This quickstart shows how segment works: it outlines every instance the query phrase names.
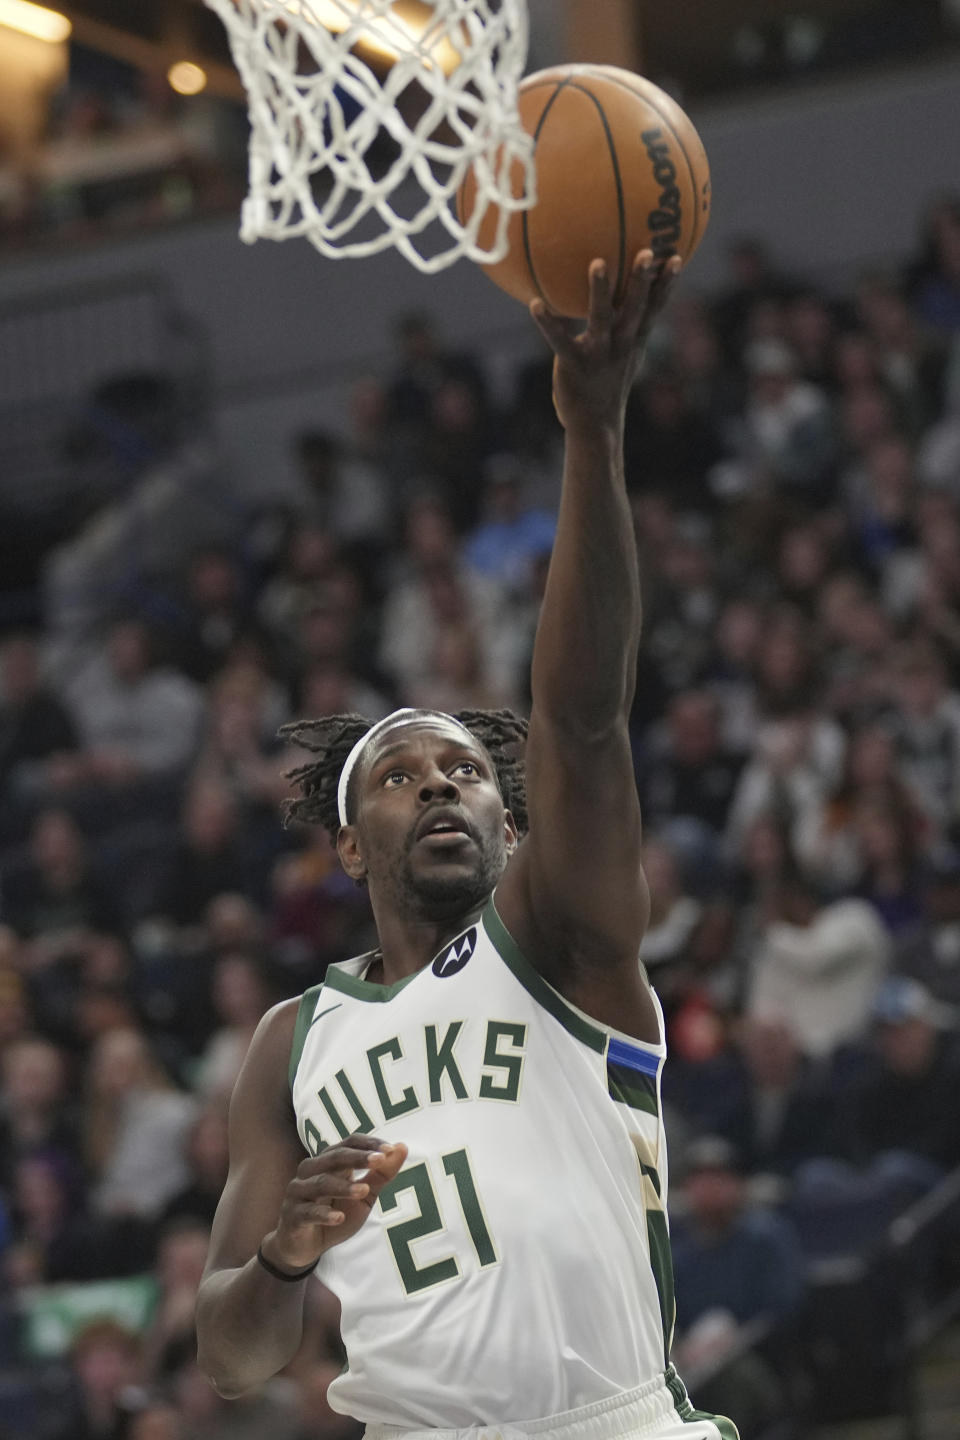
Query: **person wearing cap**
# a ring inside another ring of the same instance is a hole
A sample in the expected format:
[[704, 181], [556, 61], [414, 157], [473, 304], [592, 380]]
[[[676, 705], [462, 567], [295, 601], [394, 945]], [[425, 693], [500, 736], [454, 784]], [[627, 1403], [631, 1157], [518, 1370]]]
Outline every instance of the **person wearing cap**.
[[758, 1434], [785, 1411], [787, 1398], [768, 1360], [749, 1350], [738, 1354], [745, 1327], [784, 1326], [798, 1311], [804, 1295], [803, 1261], [798, 1238], [789, 1220], [775, 1211], [751, 1204], [739, 1154], [724, 1137], [707, 1134], [689, 1144], [683, 1154], [682, 1208], [674, 1226], [673, 1241], [677, 1295], [677, 1359], [691, 1371], [716, 1372], [704, 1387], [704, 1404], [735, 1412], [746, 1433]]
[[880, 990], [873, 1009], [874, 1031], [866, 1070], [852, 1094], [848, 1132], [853, 1159], [866, 1161], [891, 1152], [915, 1154], [947, 1170], [960, 1164], [960, 1109], [956, 1103], [960, 1090], [960, 1050], [952, 1011], [937, 1001], [920, 981], [904, 976], [891, 976]]
[[293, 818], [327, 826], [347, 875], [368, 889], [379, 941], [373, 952], [328, 967], [323, 983], [266, 1014], [254, 1037], [231, 1103], [229, 1178], [216, 1216], [197, 1311], [200, 1366], [224, 1396], [241, 1395], [285, 1367], [303, 1341], [305, 1287], [315, 1269], [340, 1300], [347, 1367], [328, 1389], [331, 1408], [364, 1421], [369, 1438], [514, 1431], [549, 1439], [738, 1440], [731, 1421], [695, 1411], [669, 1357], [674, 1314], [667, 1219], [667, 1168], [659, 1083], [665, 1052], [663, 1013], [637, 959], [650, 911], [629, 732], [641, 619], [636, 543], [623, 472], [623, 417], [640, 349], [680, 262], [657, 266], [649, 250], [637, 258], [619, 305], [603, 261], [590, 265], [590, 313], [579, 337], [537, 301], [531, 312], [555, 353], [554, 398], [567, 436], [557, 533], [534, 646], [530, 726], [507, 713], [398, 711], [373, 727], [356, 715], [302, 722], [288, 732], [311, 753], [297, 772]]
[[717, 1135], [707, 1135], [691, 1143], [684, 1154], [683, 1218], [674, 1228], [673, 1243], [678, 1325], [681, 1333], [709, 1311], [726, 1310], [741, 1326], [760, 1317], [775, 1319], [796, 1311], [803, 1293], [802, 1264], [797, 1238], [786, 1219], [764, 1208], [751, 1206], [737, 1151], [729, 1141]]

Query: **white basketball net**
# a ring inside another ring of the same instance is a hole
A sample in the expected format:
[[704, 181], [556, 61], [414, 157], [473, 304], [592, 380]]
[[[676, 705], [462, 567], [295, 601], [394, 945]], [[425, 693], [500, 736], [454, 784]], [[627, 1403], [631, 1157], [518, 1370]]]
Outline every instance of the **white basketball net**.
[[[366, 256], [393, 246], [421, 271], [435, 272], [463, 256], [493, 264], [506, 254], [509, 216], [534, 201], [533, 143], [520, 124], [515, 98], [528, 53], [525, 0], [242, 0], [205, 0], [226, 26], [234, 59], [248, 95], [251, 130], [248, 196], [243, 205], [241, 235], [245, 241], [305, 235], [325, 256]], [[454, 196], [472, 166], [477, 195], [468, 221], [461, 225], [453, 207]], [[389, 64], [381, 80], [373, 67], [380, 56]], [[492, 206], [493, 212], [480, 243], [478, 232]], [[408, 87], [418, 90], [412, 106]]]

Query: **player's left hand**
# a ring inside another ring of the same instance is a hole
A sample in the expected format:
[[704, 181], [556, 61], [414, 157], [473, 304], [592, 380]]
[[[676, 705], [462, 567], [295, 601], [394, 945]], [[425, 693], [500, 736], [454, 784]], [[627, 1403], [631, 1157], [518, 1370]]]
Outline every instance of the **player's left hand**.
[[554, 401], [558, 416], [565, 429], [621, 428], [630, 390], [651, 326], [667, 300], [672, 285], [682, 266], [678, 256], [658, 265], [650, 249], [637, 255], [620, 305], [614, 304], [609, 273], [603, 260], [593, 260], [589, 270], [589, 307], [585, 328], [578, 334], [572, 333], [569, 321], [550, 312], [541, 299], [531, 302], [530, 314], [554, 351]]

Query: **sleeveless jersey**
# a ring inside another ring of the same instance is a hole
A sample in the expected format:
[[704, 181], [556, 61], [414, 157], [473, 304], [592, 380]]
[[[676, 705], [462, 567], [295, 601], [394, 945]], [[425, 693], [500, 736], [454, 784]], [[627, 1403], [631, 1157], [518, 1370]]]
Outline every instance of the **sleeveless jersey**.
[[301, 999], [289, 1071], [300, 1138], [311, 1155], [357, 1131], [408, 1145], [409, 1156], [357, 1235], [324, 1254], [317, 1273], [340, 1299], [347, 1366], [328, 1392], [331, 1406], [362, 1421], [422, 1429], [452, 1429], [553, 1416], [631, 1391], [665, 1372], [675, 1311], [666, 1214], [667, 1168], [659, 1098], [665, 1044], [645, 1044], [606, 1029], [567, 1002], [524, 958], [502, 924], [491, 899], [479, 923], [466, 929], [421, 970], [390, 988], [361, 979], [370, 956], [337, 964]]

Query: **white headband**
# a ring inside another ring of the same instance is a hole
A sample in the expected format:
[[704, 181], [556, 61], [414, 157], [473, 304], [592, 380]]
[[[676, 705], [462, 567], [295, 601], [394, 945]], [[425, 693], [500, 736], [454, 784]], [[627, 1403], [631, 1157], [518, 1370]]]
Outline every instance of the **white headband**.
[[454, 717], [443, 712], [434, 712], [402, 707], [372, 726], [354, 745], [348, 755], [339, 778], [337, 794], [339, 820], [341, 825], [347, 825], [347, 793], [351, 775], [368, 743], [385, 729], [419, 722], [432, 715], [442, 718], [463, 731], [469, 738], [473, 739], [466, 727]]

